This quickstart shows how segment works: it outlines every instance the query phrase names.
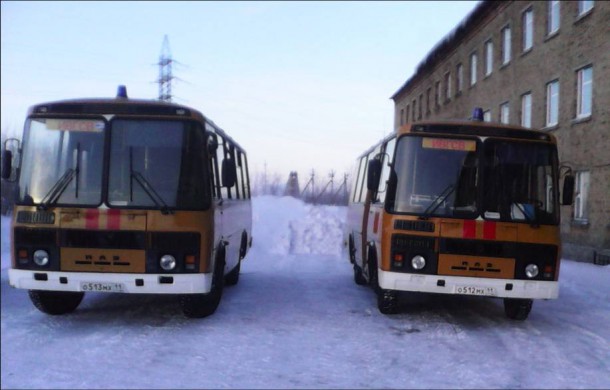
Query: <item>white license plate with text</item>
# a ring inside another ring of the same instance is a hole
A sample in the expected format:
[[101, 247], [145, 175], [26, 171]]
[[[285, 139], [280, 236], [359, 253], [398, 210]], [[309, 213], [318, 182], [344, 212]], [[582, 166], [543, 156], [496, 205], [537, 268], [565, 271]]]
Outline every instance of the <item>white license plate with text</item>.
[[124, 286], [122, 283], [102, 282], [81, 282], [80, 286], [82, 291], [87, 292], [124, 292]]
[[496, 296], [497, 292], [495, 287], [468, 286], [455, 286], [454, 292], [457, 294], [466, 295], [489, 296]]

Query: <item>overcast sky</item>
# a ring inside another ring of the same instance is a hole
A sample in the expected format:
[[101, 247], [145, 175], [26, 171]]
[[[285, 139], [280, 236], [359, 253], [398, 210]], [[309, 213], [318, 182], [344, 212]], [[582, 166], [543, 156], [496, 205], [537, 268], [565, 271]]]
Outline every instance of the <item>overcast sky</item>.
[[130, 97], [155, 99], [158, 95], [158, 68], [155, 64], [159, 59], [164, 35], [168, 35], [173, 59], [180, 63], [174, 66], [174, 101], [198, 109], [228, 133], [247, 150], [252, 171], [276, 172], [286, 178], [291, 170], [298, 170], [302, 188], [311, 169], [324, 178], [332, 169], [341, 175], [349, 169], [357, 155], [393, 130], [393, 103], [390, 97], [413, 73], [426, 54], [476, 6], [477, 1], [455, 2], [82, 2], [3, 2], [1, 9], [1, 131], [11, 135], [20, 134], [28, 107], [39, 102], [85, 97], [114, 97], [118, 84], [126, 84]]

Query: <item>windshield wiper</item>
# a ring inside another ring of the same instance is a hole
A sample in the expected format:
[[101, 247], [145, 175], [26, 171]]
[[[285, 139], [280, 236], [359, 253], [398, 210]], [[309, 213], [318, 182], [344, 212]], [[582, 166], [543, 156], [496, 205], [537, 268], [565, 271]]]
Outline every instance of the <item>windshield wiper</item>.
[[427, 208], [423, 213], [424, 214], [418, 218], [424, 220], [429, 219], [430, 215], [432, 215], [440, 206], [454, 191], [456, 187], [452, 184], [449, 184], [441, 193]]
[[51, 188], [42, 200], [38, 208], [42, 210], [47, 210], [49, 206], [55, 205], [70, 183], [76, 176], [76, 181], [75, 198], [78, 198], [79, 184], [80, 160], [80, 142], [77, 146], [77, 154], [76, 169], [68, 168], [55, 184]]
[[164, 201], [160, 195], [156, 192], [152, 186], [141, 173], [133, 169], [133, 149], [134, 148], [130, 147], [130, 202], [133, 202], [133, 178], [143, 188], [146, 193], [155, 204], [161, 211], [165, 215], [174, 213]]

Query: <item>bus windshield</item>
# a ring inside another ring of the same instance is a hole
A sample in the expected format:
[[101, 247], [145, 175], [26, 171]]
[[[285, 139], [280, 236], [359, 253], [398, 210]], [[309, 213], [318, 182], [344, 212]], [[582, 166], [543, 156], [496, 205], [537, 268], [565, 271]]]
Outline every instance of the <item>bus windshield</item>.
[[553, 146], [537, 142], [526, 142], [508, 141], [489, 138], [483, 143], [474, 139], [469, 139], [405, 136], [399, 140], [396, 151], [394, 166], [396, 177], [396, 192], [394, 201], [389, 203], [388, 208], [394, 212], [415, 214], [423, 217], [438, 216], [475, 219], [480, 216], [487, 220], [514, 221], [536, 224], [556, 224], [558, 220], [558, 208], [556, 204], [556, 186], [554, 181], [556, 165], [556, 150]]
[[456, 216], [465, 217], [476, 216], [477, 208], [477, 178], [478, 168], [477, 141], [473, 139], [458, 139], [406, 136], [399, 139], [395, 156], [394, 170], [397, 178], [396, 194], [392, 211], [403, 213], [412, 213], [427, 217], [432, 215], [439, 216]]
[[24, 134], [23, 145], [23, 162], [19, 183], [19, 202], [23, 204], [49, 206], [57, 204], [97, 206], [101, 203], [101, 196], [104, 143], [104, 121], [85, 119], [37, 119], [28, 120]]
[[110, 153], [110, 163], [108, 197], [110, 207], [142, 207], [149, 208], [199, 210], [207, 208], [209, 201], [209, 181], [206, 177], [206, 160], [204, 135], [202, 130], [193, 123], [177, 121], [129, 120], [117, 119], [112, 122]]
[[[43, 208], [55, 206], [78, 206], [96, 207], [105, 202], [111, 207], [128, 207], [170, 210], [203, 210], [210, 206], [210, 189], [207, 168], [205, 133], [202, 128], [194, 122], [176, 121], [115, 119], [108, 123], [101, 119], [69, 119], [35, 118], [28, 121], [24, 135], [22, 165], [19, 186], [19, 200], [22, 205], [37, 205]], [[110, 129], [107, 195], [103, 193], [104, 174], [105, 132]]]

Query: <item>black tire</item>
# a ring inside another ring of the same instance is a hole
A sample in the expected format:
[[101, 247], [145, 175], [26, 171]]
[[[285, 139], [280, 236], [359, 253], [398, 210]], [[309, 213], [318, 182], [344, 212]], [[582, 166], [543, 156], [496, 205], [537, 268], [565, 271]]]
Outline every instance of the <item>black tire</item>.
[[39, 290], [29, 290], [29, 298], [37, 309], [44, 313], [52, 315], [59, 315], [73, 312], [80, 304], [84, 296], [84, 292], [45, 291]]
[[367, 281], [364, 277], [361, 268], [355, 264], [353, 266], [354, 278], [354, 282], [358, 285], [366, 285]]
[[184, 294], [180, 296], [180, 304], [184, 315], [189, 318], [203, 318], [213, 314], [219, 305], [221, 299], [224, 286], [224, 261], [217, 261], [212, 282], [211, 291], [206, 294]]
[[349, 258], [351, 263], [355, 265], [355, 248], [353, 239], [352, 235], [349, 235], [348, 244], [348, 252]]
[[378, 288], [377, 293], [377, 299], [378, 307], [379, 311], [383, 314], [396, 314], [398, 311], [398, 292], [395, 290], [389, 290]]
[[229, 286], [233, 286], [237, 284], [240, 276], [241, 260], [239, 260], [237, 266], [232, 270], [225, 276], [225, 285]]
[[504, 298], [504, 308], [506, 316], [511, 319], [516, 320], [525, 320], [528, 316], [531, 310], [533, 304], [533, 300], [529, 299], [518, 299]]

